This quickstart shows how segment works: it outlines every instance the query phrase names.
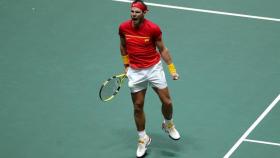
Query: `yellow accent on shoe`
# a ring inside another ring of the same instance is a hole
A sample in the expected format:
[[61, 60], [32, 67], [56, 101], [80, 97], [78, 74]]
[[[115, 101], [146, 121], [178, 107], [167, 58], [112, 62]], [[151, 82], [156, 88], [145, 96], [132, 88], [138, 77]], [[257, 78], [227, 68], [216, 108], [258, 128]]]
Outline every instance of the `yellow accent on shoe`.
[[170, 129], [174, 127], [174, 126], [173, 122], [168, 122], [170, 123], [167, 123], [166, 127]]
[[145, 143], [144, 140], [140, 140], [139, 138], [138, 143], [144, 144]]

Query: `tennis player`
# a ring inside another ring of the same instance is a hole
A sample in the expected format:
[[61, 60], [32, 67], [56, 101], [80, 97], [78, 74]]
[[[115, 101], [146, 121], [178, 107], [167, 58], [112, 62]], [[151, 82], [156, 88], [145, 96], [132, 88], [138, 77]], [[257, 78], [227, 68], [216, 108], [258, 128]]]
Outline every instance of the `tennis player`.
[[159, 26], [144, 17], [148, 10], [148, 8], [142, 0], [134, 0], [131, 5], [131, 19], [128, 20], [120, 24], [119, 28], [120, 42], [120, 49], [126, 72], [128, 79], [128, 85], [131, 91], [132, 100], [134, 107], [134, 117], [139, 137], [138, 146], [136, 154], [137, 157], [141, 157], [145, 155], [148, 146], [151, 142], [151, 137], [146, 134], [145, 129], [144, 101], [147, 88], [149, 84], [159, 97], [162, 103], [162, 108], [161, 108], [164, 119], [162, 125], [163, 130], [174, 140], [180, 140], [180, 134], [176, 129], [172, 119], [173, 109], [172, 103], [167, 84], [162, 64], [161, 59], [167, 64], [170, 73], [173, 79], [176, 80], [180, 78], [173, 63], [169, 51], [165, 46], [162, 37], [162, 33]]

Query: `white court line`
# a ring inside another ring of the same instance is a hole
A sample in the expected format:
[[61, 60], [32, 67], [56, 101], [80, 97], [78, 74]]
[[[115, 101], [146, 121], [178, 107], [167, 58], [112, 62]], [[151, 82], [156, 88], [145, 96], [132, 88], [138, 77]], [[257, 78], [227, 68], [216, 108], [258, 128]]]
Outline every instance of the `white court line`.
[[263, 144], [272, 145], [276, 146], [280, 146], [280, 144], [278, 143], [269, 142], [265, 141], [254, 140], [250, 139], [244, 139], [244, 141], [249, 142]]
[[[145, 4], [146, 4], [150, 6], [154, 6], [166, 8], [176, 9], [181, 10], [185, 10], [197, 12], [200, 12], [214, 14], [224, 15], [231, 16], [247, 18], [253, 19], [264, 20], [271, 21], [280, 22], [280, 19], [275, 18], [265, 17], [251, 15], [241, 14], [235, 13], [225, 12], [210, 10], [200, 9], [185, 7], [169, 5], [154, 3], [145, 2]], [[113, 1], [122, 2], [131, 3], [131, 1], [129, 0], [111, 0]]]
[[262, 120], [272, 109], [277, 103], [280, 99], [280, 93], [276, 98], [266, 109], [257, 119], [250, 127], [241, 137], [228, 152], [224, 157], [225, 158], [229, 158], [233, 153], [247, 137], [254, 129]]

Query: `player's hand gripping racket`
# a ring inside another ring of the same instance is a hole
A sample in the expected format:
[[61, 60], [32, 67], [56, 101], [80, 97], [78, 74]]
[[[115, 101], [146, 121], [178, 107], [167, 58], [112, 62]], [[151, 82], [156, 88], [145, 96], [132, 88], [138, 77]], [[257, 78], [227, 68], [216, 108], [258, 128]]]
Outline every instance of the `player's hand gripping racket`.
[[122, 84], [127, 77], [126, 74], [121, 74], [113, 76], [105, 81], [102, 85], [99, 92], [99, 96], [102, 101], [109, 101], [113, 99], [119, 91], [122, 85]]

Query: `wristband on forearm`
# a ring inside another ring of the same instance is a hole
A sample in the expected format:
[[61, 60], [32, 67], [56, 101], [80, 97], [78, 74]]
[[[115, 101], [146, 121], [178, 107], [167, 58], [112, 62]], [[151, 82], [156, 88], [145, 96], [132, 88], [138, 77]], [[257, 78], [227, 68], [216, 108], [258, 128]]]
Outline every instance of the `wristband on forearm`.
[[129, 59], [128, 55], [124, 55], [123, 57], [122, 55], [123, 64], [125, 65], [129, 65]]
[[172, 63], [168, 65], [168, 69], [170, 74], [174, 74], [177, 73], [176, 70], [175, 65]]

